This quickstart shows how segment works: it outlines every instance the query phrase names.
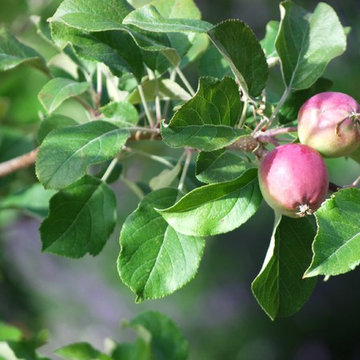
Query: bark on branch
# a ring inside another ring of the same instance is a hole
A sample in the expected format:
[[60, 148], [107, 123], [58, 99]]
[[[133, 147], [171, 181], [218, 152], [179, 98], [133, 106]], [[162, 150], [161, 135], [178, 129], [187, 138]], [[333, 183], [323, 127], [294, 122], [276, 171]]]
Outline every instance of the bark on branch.
[[34, 164], [35, 162], [38, 151], [38, 147], [28, 153], [22, 155], [2, 163], [0, 163], [0, 177], [3, 177], [11, 173], [23, 168], [28, 167]]

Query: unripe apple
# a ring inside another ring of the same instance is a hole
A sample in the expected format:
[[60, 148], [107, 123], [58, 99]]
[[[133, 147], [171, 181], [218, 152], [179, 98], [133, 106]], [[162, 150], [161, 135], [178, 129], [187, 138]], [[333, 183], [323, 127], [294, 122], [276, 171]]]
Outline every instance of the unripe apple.
[[326, 157], [338, 157], [348, 155], [355, 151], [360, 144], [360, 107], [356, 100], [348, 95], [338, 92], [324, 92], [313, 96], [303, 104], [299, 111], [298, 118], [298, 134], [300, 142], [312, 147]]
[[277, 147], [268, 153], [264, 158], [261, 163], [259, 171], [259, 183], [262, 194], [267, 203], [276, 211], [280, 214], [295, 218], [311, 214], [318, 209], [325, 198], [327, 194], [329, 183], [327, 168], [320, 154], [316, 151], [308, 146], [301, 144], [286, 144]]

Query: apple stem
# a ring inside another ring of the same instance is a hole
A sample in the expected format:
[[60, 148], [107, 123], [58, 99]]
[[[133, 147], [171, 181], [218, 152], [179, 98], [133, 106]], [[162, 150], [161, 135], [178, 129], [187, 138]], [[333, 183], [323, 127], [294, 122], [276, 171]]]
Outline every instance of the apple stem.
[[174, 69], [175, 70], [177, 74], [180, 78], [190, 94], [193, 98], [195, 96], [195, 92], [191, 85], [183, 73], [177, 65]]
[[360, 182], [360, 175], [351, 185], [354, 187], [356, 187]]
[[179, 192], [182, 192], [185, 184], [186, 177], [191, 160], [192, 154], [192, 152], [190, 148], [185, 148], [186, 159], [185, 160], [182, 173], [179, 181], [178, 188]]
[[258, 131], [252, 135], [254, 139], [263, 143], [271, 143], [276, 146], [279, 146], [279, 143], [277, 139], [275, 139], [275, 136], [292, 132], [296, 132], [297, 131], [297, 127], [286, 127], [288, 128], [283, 128], [271, 129], [264, 131]]
[[267, 125], [267, 127], [270, 127], [273, 121], [274, 121], [278, 114], [281, 108], [282, 107], [289, 96], [291, 92], [291, 87], [289, 86], [287, 86], [277, 105], [274, 110], [274, 111], [271, 116]]
[[264, 131], [258, 131], [254, 134], [254, 138], [256, 138], [259, 136], [265, 136], [272, 137], [292, 132], [297, 132], [297, 127], [284, 127], [286, 128], [281, 128], [271, 129]]
[[138, 84], [138, 89], [141, 101], [144, 108], [144, 110], [150, 126], [152, 128], [154, 128], [155, 124], [149, 108], [147, 103], [143, 89], [142, 84]]
[[116, 166], [118, 162], [118, 158], [116, 156], [111, 162], [103, 175], [101, 179], [101, 181], [106, 182], [109, 177]]

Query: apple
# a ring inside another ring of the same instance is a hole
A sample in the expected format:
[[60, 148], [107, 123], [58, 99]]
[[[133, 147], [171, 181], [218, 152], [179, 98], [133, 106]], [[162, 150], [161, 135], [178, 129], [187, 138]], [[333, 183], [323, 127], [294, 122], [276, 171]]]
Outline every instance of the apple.
[[268, 153], [263, 159], [260, 165], [259, 172], [259, 183], [262, 194], [266, 202], [277, 212], [283, 215], [295, 218], [309, 215], [318, 209], [326, 197], [329, 185], [329, 179], [327, 169], [323, 159], [317, 151], [306, 145], [300, 144], [286, 144], [277, 147]]
[[298, 113], [298, 135], [301, 143], [312, 147], [326, 157], [337, 157], [349, 155], [357, 149], [360, 144], [360, 107], [356, 100], [348, 95], [338, 92], [324, 92], [313, 96], [303, 104]]

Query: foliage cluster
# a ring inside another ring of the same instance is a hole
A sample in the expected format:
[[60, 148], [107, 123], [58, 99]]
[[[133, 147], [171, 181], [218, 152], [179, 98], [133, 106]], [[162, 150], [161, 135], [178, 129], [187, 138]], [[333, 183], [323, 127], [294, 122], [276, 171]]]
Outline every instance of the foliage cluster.
[[[241, 226], [256, 213], [262, 201], [257, 175], [258, 163], [267, 151], [280, 143], [297, 142], [297, 113], [302, 103], [315, 94], [329, 89], [333, 83], [322, 76], [329, 62], [346, 50], [346, 32], [333, 8], [322, 2], [311, 13], [288, 0], [280, 4], [281, 20], [267, 23], [265, 38], [259, 42], [248, 25], [239, 20], [227, 20], [215, 25], [202, 20], [200, 12], [192, 0], [155, 0], [151, 1], [121, 0], [64, 0], [49, 21], [36, 17], [32, 19], [39, 38], [51, 49], [52, 57], [48, 59], [18, 39], [8, 29], [0, 28], [0, 71], [7, 71], [23, 65], [34, 67], [50, 78], [37, 96], [43, 107], [40, 125], [36, 134], [37, 147], [31, 152], [0, 164], [0, 172], [7, 187], [0, 205], [2, 209], [17, 208], [43, 218], [40, 230], [43, 251], [72, 258], [99, 254], [114, 230], [117, 220], [117, 206], [126, 206], [114, 193], [111, 184], [120, 180], [139, 197], [139, 206], [127, 218], [121, 227], [118, 269], [121, 280], [135, 293], [137, 302], [164, 297], [184, 286], [195, 276], [203, 254], [206, 237], [227, 233]], [[270, 244], [262, 268], [252, 284], [252, 292], [269, 318], [292, 315], [304, 305], [314, 288], [317, 275], [332, 276], [352, 270], [360, 263], [359, 228], [360, 192], [355, 183], [353, 187], [332, 186], [329, 197], [313, 216], [299, 219], [277, 216]], [[162, 164], [165, 168], [147, 184], [133, 182], [127, 175], [127, 164], [134, 154]], [[10, 173], [36, 161], [37, 182], [14, 193]], [[178, 157], [161, 156], [139, 150], [136, 145], [139, 141], [158, 141], [171, 148], [180, 149]], [[281, 97], [266, 89], [269, 73], [281, 68], [284, 91]], [[182, 71], [190, 66], [197, 66], [200, 76], [196, 92]], [[85, 113], [63, 114], [60, 109], [68, 101], [76, 101]], [[1, 147], [6, 147], [12, 134], [3, 129]], [[132, 347], [148, 348], [142, 329], [139, 344]], [[184, 359], [185, 353], [167, 359]], [[351, 156], [359, 162], [359, 150]]]

